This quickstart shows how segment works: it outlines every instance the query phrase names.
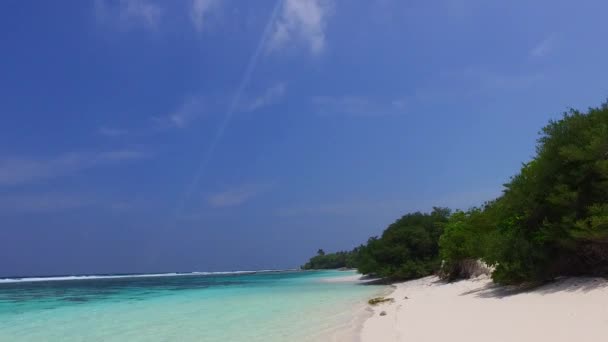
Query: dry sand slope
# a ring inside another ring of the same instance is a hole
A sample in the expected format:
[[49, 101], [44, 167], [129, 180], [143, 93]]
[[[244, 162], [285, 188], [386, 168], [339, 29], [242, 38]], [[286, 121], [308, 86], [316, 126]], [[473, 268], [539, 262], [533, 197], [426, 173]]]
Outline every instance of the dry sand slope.
[[[520, 341], [581, 342], [608, 341], [608, 281], [602, 278], [565, 278], [538, 288], [523, 292], [517, 289], [496, 286], [486, 277], [446, 284], [434, 276], [397, 284], [394, 292], [388, 296], [396, 300], [392, 303], [375, 306], [373, 316], [366, 321], [361, 332], [361, 341], [366, 342], [411, 341], [456, 341], [477, 342]], [[381, 316], [382, 310], [387, 314]]]

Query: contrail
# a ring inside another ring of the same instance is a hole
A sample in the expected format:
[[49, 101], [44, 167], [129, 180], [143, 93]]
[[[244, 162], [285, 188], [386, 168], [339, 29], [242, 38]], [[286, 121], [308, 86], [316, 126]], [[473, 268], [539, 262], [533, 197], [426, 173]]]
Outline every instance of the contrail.
[[175, 216], [178, 217], [182, 214], [185, 204], [197, 187], [204, 172], [213, 155], [216, 148], [232, 118], [234, 113], [237, 109], [243, 92], [250, 81], [251, 75], [257, 64], [259, 57], [274, 23], [280, 7], [283, 0], [277, 0], [267, 24], [263, 32], [259, 42], [248, 64], [242, 79], [236, 91], [225, 115], [219, 126], [217, 131], [205, 153], [202, 159], [191, 183], [186, 188], [184, 193], [180, 199], [177, 207], [175, 211]]

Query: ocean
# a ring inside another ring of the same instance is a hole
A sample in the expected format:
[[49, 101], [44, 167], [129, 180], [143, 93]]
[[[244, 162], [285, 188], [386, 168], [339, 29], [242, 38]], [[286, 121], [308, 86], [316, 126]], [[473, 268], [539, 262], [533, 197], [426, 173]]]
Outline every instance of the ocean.
[[370, 298], [386, 291], [384, 286], [363, 285], [350, 281], [335, 281], [355, 275], [355, 271], [286, 271], [276, 272], [264, 271], [253, 273], [245, 272], [210, 274], [201, 273], [122, 276], [100, 276], [12, 279], [0, 279], [0, 341], [268, 341], [305, 341], [350, 340], [359, 321], [365, 318], [365, 302]]

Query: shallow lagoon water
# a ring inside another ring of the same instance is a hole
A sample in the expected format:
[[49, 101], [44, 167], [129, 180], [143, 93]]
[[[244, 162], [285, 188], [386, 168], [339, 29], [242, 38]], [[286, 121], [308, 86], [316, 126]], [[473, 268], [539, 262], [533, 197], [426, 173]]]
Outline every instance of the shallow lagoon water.
[[306, 341], [325, 340], [338, 329], [346, 329], [353, 325], [357, 306], [362, 307], [367, 299], [385, 290], [384, 287], [362, 285], [350, 282], [326, 282], [328, 278], [352, 276], [354, 272], [328, 271], [292, 272], [264, 272], [252, 274], [185, 275], [80, 279], [71, 280], [0, 282], [0, 341], [225, 341]]

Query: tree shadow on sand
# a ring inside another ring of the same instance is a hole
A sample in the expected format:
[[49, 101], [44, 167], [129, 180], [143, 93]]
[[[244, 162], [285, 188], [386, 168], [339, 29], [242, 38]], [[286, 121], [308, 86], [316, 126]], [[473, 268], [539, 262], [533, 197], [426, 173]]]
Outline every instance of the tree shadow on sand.
[[543, 295], [562, 292], [576, 292], [587, 293], [594, 290], [608, 290], [608, 279], [604, 278], [578, 277], [563, 277], [550, 282], [540, 283], [533, 283], [515, 286], [505, 286], [489, 283], [481, 287], [461, 293], [461, 296], [473, 295], [480, 298], [502, 298], [525, 293], [535, 293]]
[[383, 278], [379, 278], [374, 276], [368, 275], [363, 275], [359, 280], [361, 281], [357, 284], [366, 286], [371, 285], [391, 285], [395, 283], [395, 281], [390, 281], [389, 279]]

